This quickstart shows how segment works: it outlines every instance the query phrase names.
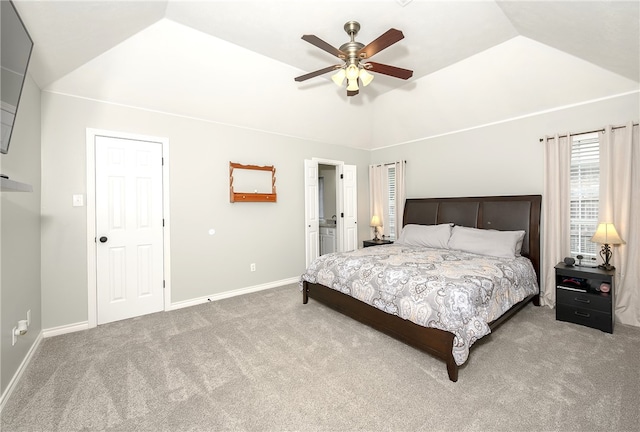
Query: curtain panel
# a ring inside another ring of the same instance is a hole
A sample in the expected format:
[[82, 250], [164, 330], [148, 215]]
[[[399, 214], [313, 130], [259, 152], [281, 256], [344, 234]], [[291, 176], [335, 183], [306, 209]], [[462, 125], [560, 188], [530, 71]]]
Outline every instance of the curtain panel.
[[[369, 223], [374, 215], [379, 217], [381, 225], [385, 224], [384, 212], [385, 207], [384, 203], [385, 189], [385, 183], [387, 177], [385, 167], [381, 165], [369, 165], [369, 183], [370, 205]], [[372, 238], [373, 236], [373, 230], [372, 232]]]
[[640, 327], [640, 160], [639, 127], [631, 122], [623, 127], [615, 127], [607, 126], [603, 132], [599, 133], [600, 151], [600, 195], [599, 222], [612, 222], [625, 244], [612, 247], [613, 252], [612, 263], [615, 267], [615, 318], [621, 323]]
[[546, 137], [544, 147], [544, 182], [542, 202], [542, 257], [541, 294], [540, 299], [542, 305], [554, 307], [556, 303], [555, 286], [555, 271], [554, 266], [570, 254], [570, 175], [571, 153], [571, 138], [568, 133], [563, 136]]

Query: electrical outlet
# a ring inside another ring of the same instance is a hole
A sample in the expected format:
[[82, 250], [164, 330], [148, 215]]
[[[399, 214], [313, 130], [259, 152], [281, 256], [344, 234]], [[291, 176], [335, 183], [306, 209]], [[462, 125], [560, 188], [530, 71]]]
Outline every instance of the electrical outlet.
[[250, 270], [251, 272], [255, 272], [256, 270], [256, 265], [255, 263], [251, 263], [250, 266]]
[[31, 311], [30, 308], [27, 312], [27, 319], [26, 317], [27, 322], [27, 326], [30, 326], [31, 320]]
[[16, 343], [17, 339], [16, 330], [17, 332], [17, 327], [13, 327], [12, 332], [12, 345], [13, 347]]

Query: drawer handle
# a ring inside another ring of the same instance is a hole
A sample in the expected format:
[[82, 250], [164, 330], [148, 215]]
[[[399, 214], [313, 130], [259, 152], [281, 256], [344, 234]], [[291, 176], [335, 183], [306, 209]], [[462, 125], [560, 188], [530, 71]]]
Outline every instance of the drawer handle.
[[574, 314], [578, 316], [586, 318], [590, 318], [590, 314], [588, 313], [581, 312], [579, 311], [575, 311]]
[[574, 301], [587, 304], [589, 304], [592, 302], [588, 299], [584, 299], [580, 298], [575, 297], [577, 298], [574, 298]]

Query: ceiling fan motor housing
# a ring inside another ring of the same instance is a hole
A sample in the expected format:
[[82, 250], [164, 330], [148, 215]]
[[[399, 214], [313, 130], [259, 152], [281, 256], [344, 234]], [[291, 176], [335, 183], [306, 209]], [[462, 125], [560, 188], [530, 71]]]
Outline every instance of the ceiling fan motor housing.
[[344, 28], [345, 32], [351, 37], [355, 37], [359, 31], [361, 27], [359, 23], [355, 21], [347, 21], [349, 22], [345, 23]]
[[355, 37], [360, 29], [360, 24], [355, 21], [350, 21], [344, 24], [344, 28], [345, 32], [350, 36], [350, 41], [340, 46], [339, 50], [347, 54], [346, 58], [348, 65], [352, 65], [359, 66], [359, 58], [357, 52], [362, 49], [365, 45], [359, 42], [355, 41]]

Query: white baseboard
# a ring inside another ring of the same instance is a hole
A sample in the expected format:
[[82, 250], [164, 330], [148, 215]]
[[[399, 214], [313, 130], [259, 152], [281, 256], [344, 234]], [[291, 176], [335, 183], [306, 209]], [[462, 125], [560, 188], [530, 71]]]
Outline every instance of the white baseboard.
[[214, 301], [265, 290], [299, 282], [299, 277], [292, 277], [294, 278], [285, 279], [264, 284], [218, 293], [203, 297], [172, 303], [170, 310], [175, 310]]
[[5, 390], [0, 397], [0, 414], [4, 408], [6, 402], [17, 385], [23, 373], [26, 369], [28, 365], [35, 353], [40, 344], [43, 339], [43, 332], [41, 331], [34, 342], [24, 358], [16, 372], [7, 386]]
[[43, 331], [43, 337], [46, 338], [75, 332], [89, 329], [88, 320], [83, 322], [75, 323], [56, 327], [45, 329]]

